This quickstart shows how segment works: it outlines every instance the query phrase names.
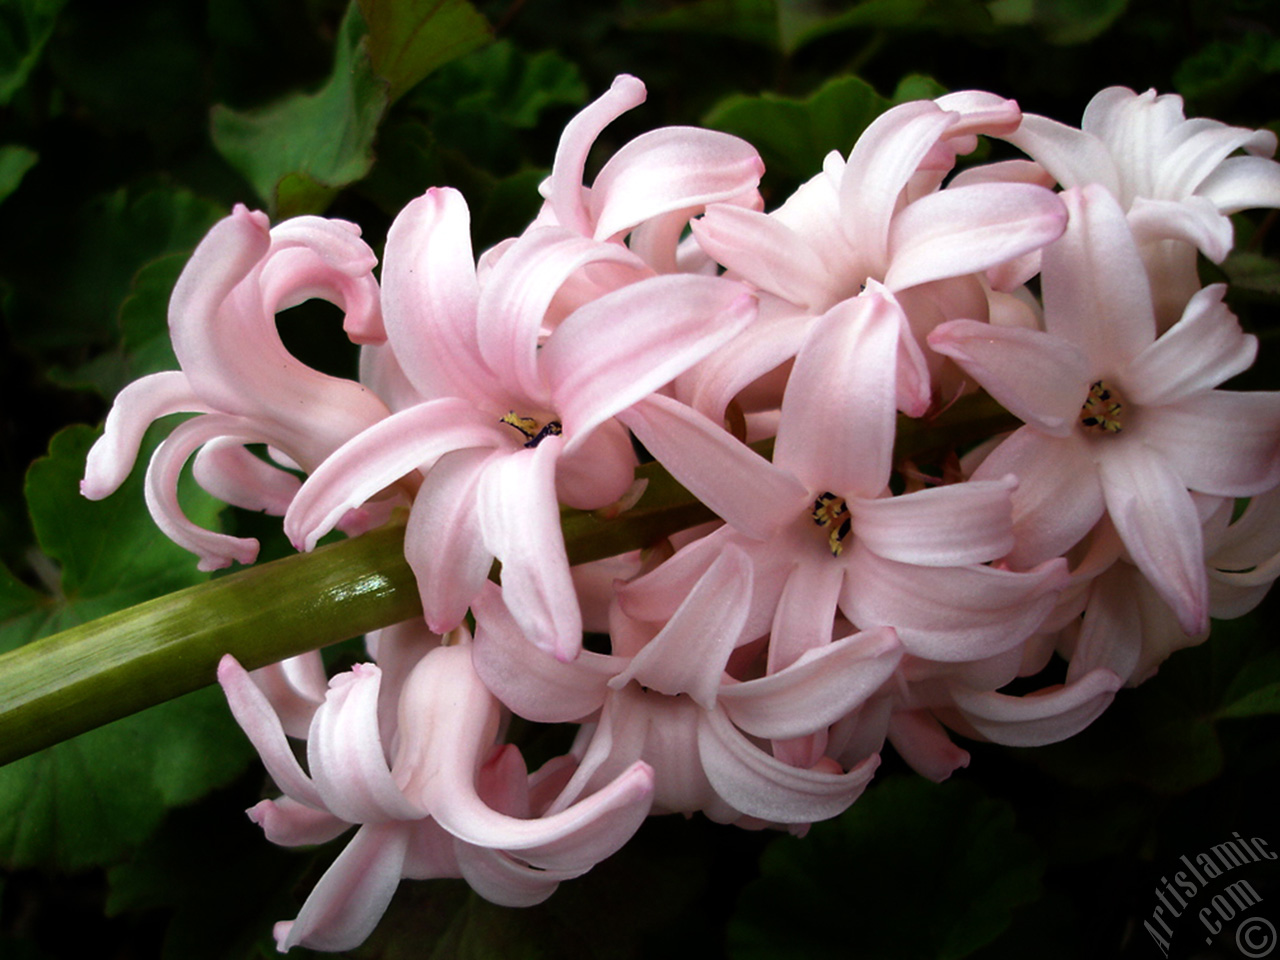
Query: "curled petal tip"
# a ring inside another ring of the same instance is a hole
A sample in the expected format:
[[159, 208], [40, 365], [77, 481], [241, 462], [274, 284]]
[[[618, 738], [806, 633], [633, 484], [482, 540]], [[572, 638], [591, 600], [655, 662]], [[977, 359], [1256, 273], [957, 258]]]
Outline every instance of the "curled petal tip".
[[637, 104], [644, 101], [647, 96], [647, 90], [645, 84], [638, 78], [629, 74], [619, 74], [612, 82], [610, 90], [629, 93], [634, 98]]

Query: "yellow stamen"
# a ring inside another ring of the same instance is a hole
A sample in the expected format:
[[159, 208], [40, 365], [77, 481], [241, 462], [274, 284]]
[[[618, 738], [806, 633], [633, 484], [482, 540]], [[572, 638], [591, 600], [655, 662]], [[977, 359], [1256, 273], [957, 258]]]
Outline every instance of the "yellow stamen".
[[845, 500], [830, 492], [824, 492], [814, 502], [811, 515], [816, 524], [828, 530], [828, 545], [833, 556], [838, 557], [842, 554], [844, 538], [851, 532], [851, 518]]
[[1098, 380], [1091, 385], [1088, 396], [1082, 407], [1080, 422], [1084, 427], [1104, 433], [1117, 434], [1124, 428], [1121, 416], [1123, 405], [1114, 389], [1104, 381]]

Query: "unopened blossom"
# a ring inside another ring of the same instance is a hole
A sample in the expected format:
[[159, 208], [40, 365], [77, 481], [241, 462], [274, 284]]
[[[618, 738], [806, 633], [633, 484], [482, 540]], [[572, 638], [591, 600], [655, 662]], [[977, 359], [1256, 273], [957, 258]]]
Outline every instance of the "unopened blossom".
[[1178, 323], [1158, 337], [1153, 303], [1139, 251], [1122, 209], [1108, 191], [1095, 184], [1063, 193], [1072, 217], [1064, 238], [1045, 251], [1043, 267], [1044, 331], [1007, 328], [961, 319], [938, 328], [929, 338], [931, 347], [953, 358], [994, 397], [1027, 424], [994, 449], [974, 474], [975, 480], [1014, 474], [1020, 479], [1014, 498], [1014, 548], [1007, 559], [1016, 566], [1035, 564], [1069, 550], [1107, 513], [1133, 562], [1174, 611], [1185, 633], [1198, 634], [1208, 628], [1209, 597], [1200, 520], [1190, 490], [1218, 497], [1253, 496], [1280, 483], [1280, 393], [1236, 393], [1215, 388], [1252, 364], [1257, 340], [1243, 332], [1224, 303], [1221, 284], [1204, 289], [1192, 298]]
[[[310, 472], [341, 444], [388, 414], [386, 406], [363, 384], [325, 375], [302, 364], [285, 349], [275, 326], [276, 313], [314, 296], [329, 300], [345, 312], [344, 328], [355, 342], [376, 342], [384, 339], [377, 283], [371, 274], [376, 260], [354, 224], [315, 217], [297, 217], [270, 229], [266, 216], [239, 206], [201, 241], [179, 278], [169, 304], [169, 329], [181, 370], [146, 376], [123, 389], [107, 418], [104, 435], [90, 451], [81, 490], [91, 500], [113, 493], [130, 473], [145, 431], [158, 418], [175, 413], [202, 414], [177, 426], [151, 457], [144, 490], [153, 518], [169, 538], [200, 556], [200, 569], [209, 570], [257, 558], [257, 540], [219, 534], [194, 526], [183, 513], [177, 499], [178, 476], [192, 454], [204, 447], [195, 464], [195, 478], [213, 494], [236, 506], [283, 515], [300, 483], [284, 466]], [[277, 464], [258, 459], [247, 447], [265, 443]], [[350, 530], [360, 527], [360, 517], [343, 518]]]

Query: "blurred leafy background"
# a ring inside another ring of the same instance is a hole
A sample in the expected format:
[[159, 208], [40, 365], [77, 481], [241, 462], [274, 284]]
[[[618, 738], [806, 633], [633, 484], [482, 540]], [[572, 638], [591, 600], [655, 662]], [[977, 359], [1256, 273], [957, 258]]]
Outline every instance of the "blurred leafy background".
[[[138, 375], [175, 365], [166, 341], [165, 301], [185, 258], [207, 228], [239, 202], [282, 217], [320, 211], [359, 222], [376, 250], [398, 208], [431, 185], [454, 184], [469, 198], [477, 250], [519, 231], [531, 216], [563, 122], [622, 71], [646, 80], [650, 100], [605, 131], [601, 157], [639, 132], [665, 124], [707, 124], [748, 137], [766, 158], [765, 196], [773, 206], [893, 101], [975, 86], [1017, 98], [1025, 109], [1075, 123], [1092, 93], [1112, 83], [1183, 94], [1190, 114], [1275, 129], [1280, 112], [1280, 22], [1274, 0], [670, 0], [355, 0], [0, 0], [0, 391], [0, 650], [201, 579], [191, 558], [155, 533], [135, 480], [111, 500], [91, 505], [75, 496], [84, 453], [116, 390]], [[1156, 957], [1160, 952], [1144, 929], [1161, 875], [1234, 831], [1280, 843], [1275, 786], [1280, 768], [1280, 655], [1271, 600], [1248, 620], [1216, 625], [1211, 643], [1177, 655], [1142, 689], [1122, 692], [1111, 711], [1081, 737], [1050, 749], [1012, 750], [971, 743], [973, 764], [942, 786], [913, 777], [891, 756], [863, 800], [804, 840], [672, 818], [652, 819], [628, 848], [536, 909], [504, 911], [476, 899], [459, 880], [406, 884], [360, 958], [869, 958]], [[282, 851], [267, 845], [241, 812], [271, 789], [215, 691], [204, 690], [0, 769], [0, 957], [10, 960], [81, 957], [190, 959], [271, 957], [270, 923], [291, 917], [335, 851]], [[1240, 387], [1280, 386], [1276, 341], [1280, 283], [1274, 212], [1237, 218], [1238, 254], [1204, 279], [1232, 278], [1231, 304], [1263, 342], [1262, 358]], [[281, 335], [302, 360], [334, 373], [355, 372], [332, 309], [306, 304], [281, 316]], [[268, 521], [223, 510], [192, 492], [187, 507], [202, 522], [263, 537], [265, 558], [288, 550]], [[1184, 920], [1172, 955], [1234, 956], [1226, 939], [1210, 944]], [[1254, 876], [1267, 904], [1280, 898], [1275, 871]]]

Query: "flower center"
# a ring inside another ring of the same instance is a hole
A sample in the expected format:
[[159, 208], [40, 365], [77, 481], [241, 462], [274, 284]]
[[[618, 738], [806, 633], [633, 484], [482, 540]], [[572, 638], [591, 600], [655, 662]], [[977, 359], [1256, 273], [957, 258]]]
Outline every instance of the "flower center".
[[1098, 380], [1091, 385], [1088, 395], [1081, 409], [1080, 422], [1082, 426], [1101, 433], [1118, 434], [1123, 430], [1122, 414], [1123, 404], [1117, 392], [1105, 380]]
[[545, 425], [541, 424], [535, 418], [519, 416], [514, 411], [510, 411], [501, 418], [501, 422], [513, 427], [525, 437], [524, 448], [530, 448], [537, 447], [547, 436], [558, 436], [562, 434], [562, 424], [556, 420], [548, 421]]
[[830, 552], [835, 557], [839, 557], [843, 550], [843, 541], [851, 531], [851, 518], [845, 499], [830, 492], [823, 492], [814, 502], [811, 515], [815, 523], [827, 531]]

